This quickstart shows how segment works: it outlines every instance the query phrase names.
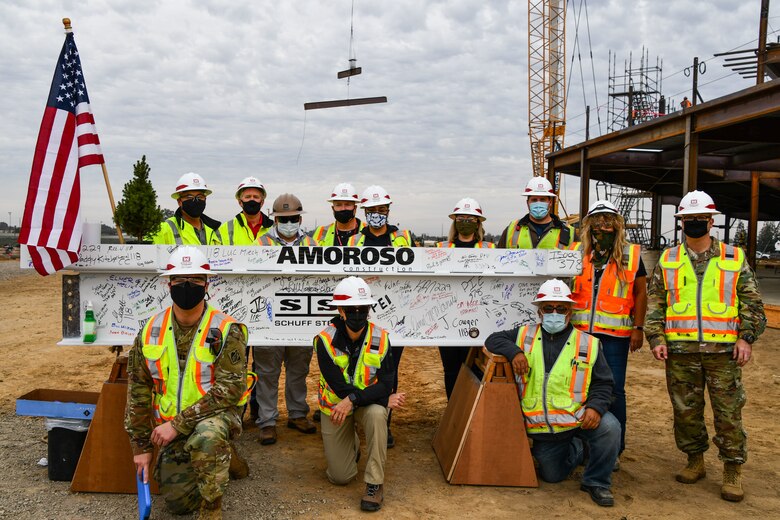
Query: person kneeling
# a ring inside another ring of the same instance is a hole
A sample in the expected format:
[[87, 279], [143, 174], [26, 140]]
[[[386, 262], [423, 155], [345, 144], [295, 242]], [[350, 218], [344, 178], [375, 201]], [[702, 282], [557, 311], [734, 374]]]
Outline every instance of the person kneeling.
[[383, 488], [387, 449], [387, 423], [388, 409], [402, 408], [405, 400], [405, 393], [392, 393], [395, 372], [388, 332], [367, 320], [370, 307], [377, 303], [372, 297], [369, 286], [359, 277], [346, 277], [336, 287], [330, 304], [338, 309], [339, 315], [331, 320], [330, 325], [314, 338], [320, 372], [319, 395], [319, 408], [321, 412], [321, 428], [327, 465], [326, 476], [333, 484], [346, 485], [357, 476], [357, 463], [360, 457], [360, 445], [355, 423], [359, 423], [365, 433], [368, 453], [364, 478], [367, 490], [361, 500], [361, 510], [378, 511], [383, 503]]
[[519, 389], [526, 430], [533, 441], [532, 453], [538, 464], [541, 479], [547, 482], [561, 482], [585, 459], [585, 443], [589, 453], [581, 483], [581, 490], [588, 492], [593, 501], [601, 506], [614, 506], [614, 500], [611, 490], [612, 470], [620, 449], [621, 428], [617, 419], [608, 411], [613, 385], [612, 375], [595, 337], [573, 328], [570, 322], [573, 301], [568, 287], [563, 281], [552, 279], [542, 284], [533, 303], [537, 306], [541, 324], [528, 325], [491, 334], [484, 343], [489, 351], [506, 357], [512, 364]]

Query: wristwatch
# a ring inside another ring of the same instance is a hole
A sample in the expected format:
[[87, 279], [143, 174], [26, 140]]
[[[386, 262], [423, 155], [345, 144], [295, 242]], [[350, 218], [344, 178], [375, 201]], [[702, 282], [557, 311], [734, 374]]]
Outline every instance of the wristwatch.
[[756, 339], [754, 335], [750, 333], [745, 333], [740, 336], [740, 340], [741, 339], [752, 345], [755, 341], [755, 339]]
[[645, 330], [643, 325], [635, 325], [634, 324], [633, 329], [641, 331]]
[[348, 395], [348, 398], [351, 402], [353, 406], [357, 406], [356, 403], [357, 399], [357, 395], [354, 393], [352, 393]]

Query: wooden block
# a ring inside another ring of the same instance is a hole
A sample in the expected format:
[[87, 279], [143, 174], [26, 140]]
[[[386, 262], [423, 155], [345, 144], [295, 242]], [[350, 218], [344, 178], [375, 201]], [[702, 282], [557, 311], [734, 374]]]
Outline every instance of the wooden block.
[[477, 399], [477, 395], [481, 388], [480, 382], [468, 366], [462, 365], [448, 405], [433, 439], [433, 448], [437, 456], [446, 479], [449, 480], [458, 453], [461, 448], [461, 441], [464, 437]]

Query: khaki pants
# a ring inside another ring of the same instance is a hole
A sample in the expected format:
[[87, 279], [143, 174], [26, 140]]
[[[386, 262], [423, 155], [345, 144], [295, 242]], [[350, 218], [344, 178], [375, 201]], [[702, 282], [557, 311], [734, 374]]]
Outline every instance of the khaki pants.
[[373, 404], [366, 407], [360, 407], [338, 427], [332, 422], [329, 415], [322, 413], [321, 428], [325, 454], [328, 466], [326, 472], [329, 481], [338, 485], [346, 485], [357, 476], [356, 456], [360, 448], [359, 439], [355, 428], [356, 422], [361, 425], [365, 433], [367, 444], [367, 458], [364, 481], [369, 484], [383, 484], [387, 450], [387, 408], [377, 404]]

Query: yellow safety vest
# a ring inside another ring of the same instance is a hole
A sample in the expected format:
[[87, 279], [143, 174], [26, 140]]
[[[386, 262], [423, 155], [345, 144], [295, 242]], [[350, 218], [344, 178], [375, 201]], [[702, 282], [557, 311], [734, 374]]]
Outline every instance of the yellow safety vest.
[[549, 373], [545, 375], [545, 367], [542, 342], [542, 328], [539, 324], [523, 326], [518, 331], [516, 345], [522, 349], [528, 361], [529, 371], [521, 377], [516, 377], [527, 433], [557, 433], [579, 427], [584, 415], [584, 404], [587, 399], [593, 367], [599, 354], [599, 341], [594, 337], [577, 329], [573, 330]]
[[[257, 240], [257, 244], [263, 246], [288, 246], [288, 244], [283, 244], [270, 236], [266, 234], [265, 235], [259, 236]], [[313, 239], [305, 234], [295, 246], [315, 246], [317, 245]]]
[[[496, 247], [494, 243], [485, 241], [482, 241], [475, 243], [474, 248], [494, 248]], [[438, 242], [436, 247], [443, 248], [452, 248], [456, 247], [455, 242]]]
[[629, 243], [624, 249], [623, 255], [624, 263], [623, 278], [619, 277], [615, 262], [610, 259], [601, 275], [597, 295], [593, 294], [593, 282], [596, 270], [591, 261], [591, 255], [584, 255], [582, 273], [574, 279], [572, 298], [575, 302], [571, 319], [572, 326], [589, 333], [600, 333], [620, 337], [630, 337], [633, 327], [633, 315], [634, 303], [633, 288], [640, 260], [641, 246]]
[[719, 243], [720, 255], [710, 259], [700, 284], [685, 247], [679, 246], [668, 249], [662, 253], [659, 264], [663, 272], [664, 283], [667, 293], [666, 305], [665, 334], [667, 341], [689, 341], [727, 343], [734, 343], [738, 338], [740, 320], [737, 287], [739, 276], [745, 256], [741, 248]]
[[[377, 382], [376, 375], [389, 349], [389, 335], [387, 331], [369, 322], [367, 326], [364, 343], [354, 371], [354, 377], [349, 376], [349, 354], [336, 348], [332, 343], [337, 330], [335, 326], [330, 325], [317, 336], [322, 342], [329, 356], [335, 365], [339, 367], [346, 382], [361, 390]], [[325, 415], [331, 415], [333, 408], [342, 400], [331, 389], [324, 377], [320, 375], [318, 395], [319, 401], [319, 408]]]
[[261, 227], [256, 235], [253, 235], [252, 229], [249, 225], [244, 214], [240, 212], [235, 218], [222, 224], [218, 230], [219, 238], [222, 245], [234, 245], [238, 246], [249, 245], [257, 245], [257, 239], [269, 231], [272, 227]]
[[[411, 236], [411, 233], [407, 230], [397, 230], [390, 233], [391, 247], [413, 247]], [[356, 246], [358, 247], [363, 246], [366, 238], [363, 233], [358, 233], [352, 236], [351, 236], [347, 245], [350, 246]]]
[[[243, 333], [247, 338], [247, 328], [233, 318], [216, 310], [212, 306], [207, 306], [188, 354], [184, 374], [180, 374], [176, 342], [174, 338], [171, 307], [149, 319], [142, 331], [142, 352], [154, 383], [153, 411], [155, 420], [158, 424], [172, 420], [176, 415], [202, 398], [210, 389], [215, 381], [215, 370], [214, 363], [216, 358], [206, 340], [210, 328], [217, 328], [222, 332], [223, 346], [227, 340], [228, 328], [233, 324], [240, 326]], [[256, 378], [255, 374], [249, 372], [248, 377], [248, 386], [237, 406], [244, 405]]]
[[[550, 227], [540, 239], [536, 247], [538, 249], [564, 249], [568, 247], [572, 236], [572, 230], [568, 225], [564, 224], [564, 228]], [[519, 225], [519, 220], [514, 220], [508, 225], [506, 241], [507, 248], [532, 249], [534, 248], [528, 226], [523, 225]], [[565, 229], [566, 233], [562, 233]]]
[[[335, 245], [336, 229], [336, 224], [333, 223], [328, 226], [319, 226], [314, 232], [312, 236], [317, 245], [325, 247]], [[356, 234], [363, 230], [366, 225], [365, 222], [360, 221]]]
[[[157, 234], [152, 238], [153, 244], [182, 245], [219, 245], [220, 241], [216, 230], [209, 227], [202, 221], [202, 225], [205, 232], [206, 241], [203, 244], [199, 239], [194, 227], [183, 219], [173, 216], [163, 221]], [[178, 226], [181, 221], [182, 227]]]

